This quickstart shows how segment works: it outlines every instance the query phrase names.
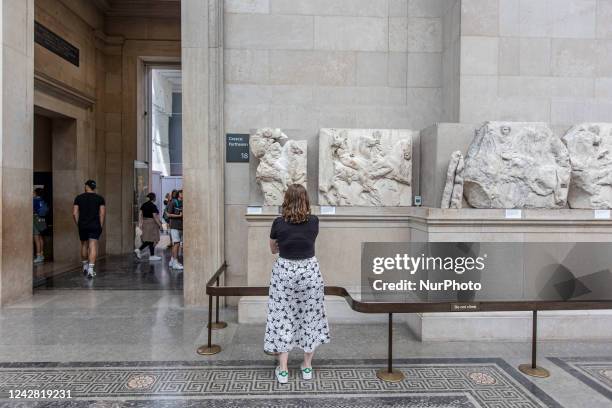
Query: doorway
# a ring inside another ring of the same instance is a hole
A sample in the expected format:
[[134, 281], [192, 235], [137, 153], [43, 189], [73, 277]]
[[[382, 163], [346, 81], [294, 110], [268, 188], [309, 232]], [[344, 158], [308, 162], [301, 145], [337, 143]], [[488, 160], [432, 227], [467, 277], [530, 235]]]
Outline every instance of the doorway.
[[[147, 120], [146, 127], [146, 163], [148, 163], [148, 178], [147, 191], [154, 193], [156, 198], [155, 203], [159, 210], [163, 227], [161, 236], [155, 251], [163, 253], [162, 258], [170, 258], [169, 265], [173, 269], [172, 262], [176, 262], [179, 266], [174, 270], [182, 272], [182, 241], [178, 249], [173, 247], [176, 243], [177, 234], [173, 237], [171, 227], [177, 225], [164, 211], [171, 201], [174, 208], [180, 201], [172, 198], [172, 193], [182, 189], [183, 181], [182, 148], [182, 73], [179, 63], [160, 63], [146, 62], [145, 69], [147, 84], [145, 95], [146, 106], [145, 115]], [[143, 186], [135, 180], [135, 203], [139, 209], [146, 199], [146, 194], [142, 194]], [[140, 167], [144, 167], [145, 163], [140, 163]]]
[[79, 244], [75, 234], [72, 219], [72, 190], [60, 187], [71, 184], [76, 172], [76, 147], [77, 127], [75, 119], [35, 106], [34, 111], [33, 154], [33, 170], [32, 191], [41, 198], [34, 200], [44, 204], [36, 204], [37, 211], [33, 215], [33, 235], [40, 235], [42, 242], [42, 254], [38, 253], [36, 242], [38, 238], [33, 238], [32, 250], [33, 272], [33, 286], [39, 286], [56, 276], [78, 265], [78, 256], [73, 249]]

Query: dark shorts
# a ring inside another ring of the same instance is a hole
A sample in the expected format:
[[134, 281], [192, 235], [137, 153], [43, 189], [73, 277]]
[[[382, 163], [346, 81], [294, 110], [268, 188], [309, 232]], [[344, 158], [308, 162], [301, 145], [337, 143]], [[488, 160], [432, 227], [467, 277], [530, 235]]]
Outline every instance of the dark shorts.
[[79, 235], [80, 241], [97, 240], [101, 237], [102, 229], [98, 227], [85, 227], [81, 228], [80, 226], [79, 231]]

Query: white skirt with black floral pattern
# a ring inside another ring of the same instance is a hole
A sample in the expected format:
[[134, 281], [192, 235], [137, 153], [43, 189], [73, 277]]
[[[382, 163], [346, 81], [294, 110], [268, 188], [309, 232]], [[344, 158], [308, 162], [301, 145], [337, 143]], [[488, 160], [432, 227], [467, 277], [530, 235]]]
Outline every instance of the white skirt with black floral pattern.
[[267, 322], [264, 345], [264, 350], [268, 352], [287, 352], [296, 347], [308, 352], [312, 352], [321, 344], [330, 342], [329, 328], [324, 305], [324, 283], [320, 273], [318, 260], [314, 257], [302, 260], [292, 260], [278, 257], [273, 267], [269, 293]]

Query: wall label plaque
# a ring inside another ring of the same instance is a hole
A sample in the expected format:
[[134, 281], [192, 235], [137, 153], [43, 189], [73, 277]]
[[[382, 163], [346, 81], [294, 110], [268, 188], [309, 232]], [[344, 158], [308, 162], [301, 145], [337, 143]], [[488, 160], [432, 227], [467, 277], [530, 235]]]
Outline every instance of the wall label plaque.
[[259, 206], [248, 206], [247, 209], [247, 214], [250, 215], [259, 215], [263, 213], [263, 208]]
[[38, 22], [35, 22], [35, 28], [34, 39], [36, 43], [74, 65], [79, 67], [79, 49], [67, 41]]
[[598, 209], [594, 210], [594, 218], [597, 219], [610, 219], [611, 217], [611, 211], [608, 209]]
[[506, 209], [505, 212], [505, 218], [508, 219], [521, 219], [522, 217], [522, 210], [520, 209]]
[[249, 134], [226, 134], [226, 163], [249, 163]]
[[335, 215], [336, 211], [336, 207], [334, 206], [321, 206], [320, 209], [320, 214], [323, 215]]

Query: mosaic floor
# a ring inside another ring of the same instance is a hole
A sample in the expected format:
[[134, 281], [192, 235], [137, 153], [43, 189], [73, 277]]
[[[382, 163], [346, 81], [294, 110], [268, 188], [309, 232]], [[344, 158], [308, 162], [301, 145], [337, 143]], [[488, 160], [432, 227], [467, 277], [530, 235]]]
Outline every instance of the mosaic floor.
[[[187, 406], [185, 402], [204, 404], [211, 407], [296, 406], [362, 407], [481, 407], [485, 408], [536, 407], [561, 407], [551, 397], [532, 384], [501, 359], [404, 359], [396, 361], [396, 368], [404, 372], [407, 380], [397, 383], [387, 383], [376, 379], [376, 371], [385, 365], [383, 360], [328, 360], [317, 363], [316, 377], [312, 382], [297, 378], [297, 370], [291, 370], [291, 381], [285, 385], [278, 384], [272, 374], [273, 361], [166, 362], [162, 363], [140, 362], [118, 363], [42, 363], [4, 364], [0, 366], [0, 407], [14, 406], [14, 401], [8, 401], [9, 391], [21, 389], [70, 390], [72, 397], [68, 406], [87, 406], [96, 401], [95, 407], [144, 407]], [[25, 406], [46, 407], [63, 402], [50, 400], [31, 403]]]
[[612, 357], [605, 357], [591, 358], [587, 357], [557, 358], [549, 358], [549, 359], [575, 377], [593, 389], [610, 399], [612, 407]]

